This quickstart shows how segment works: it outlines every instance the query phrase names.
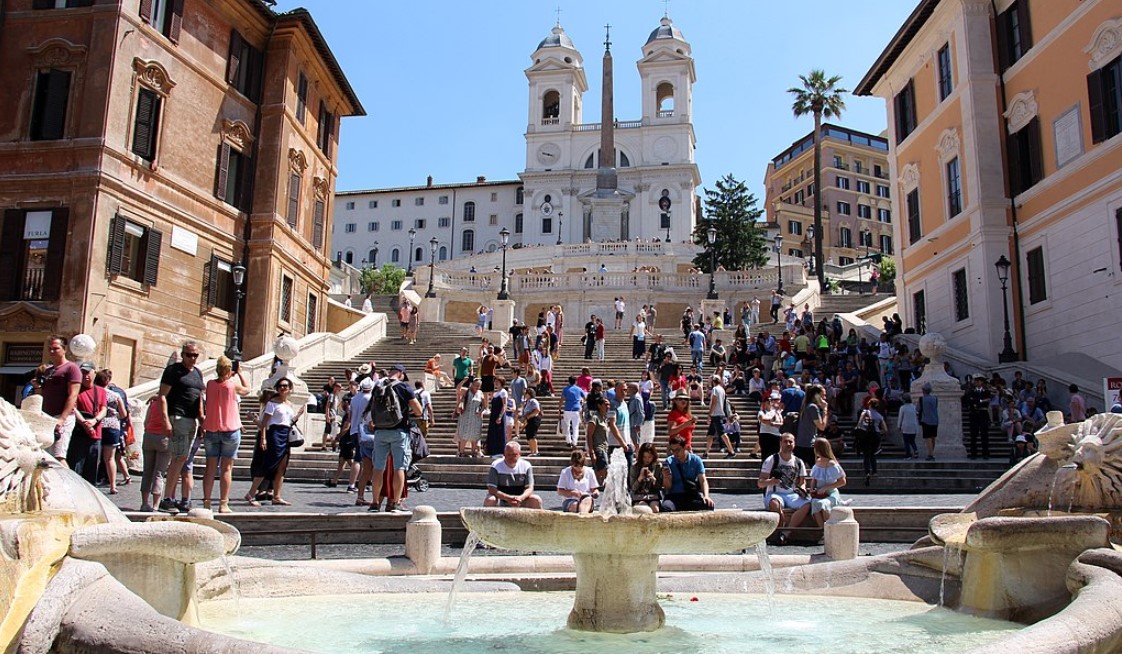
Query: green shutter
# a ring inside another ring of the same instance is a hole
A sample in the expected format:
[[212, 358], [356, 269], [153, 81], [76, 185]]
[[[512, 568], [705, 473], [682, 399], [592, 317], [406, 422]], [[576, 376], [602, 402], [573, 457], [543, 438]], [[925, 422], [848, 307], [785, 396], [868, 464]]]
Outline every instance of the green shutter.
[[115, 215], [110, 222], [110, 226], [107, 261], [106, 269], [107, 275], [116, 275], [122, 273], [125, 235], [125, 227], [126, 221], [121, 215]]
[[53, 210], [47, 252], [47, 259], [44, 274], [42, 293], [41, 299], [46, 301], [60, 300], [62, 279], [64, 268], [68, 230], [69, 208], [59, 208]]
[[146, 234], [144, 270], [143, 282], [147, 285], [154, 286], [158, 283], [159, 261], [161, 252], [162, 238], [162, 233], [152, 228], [148, 228]]

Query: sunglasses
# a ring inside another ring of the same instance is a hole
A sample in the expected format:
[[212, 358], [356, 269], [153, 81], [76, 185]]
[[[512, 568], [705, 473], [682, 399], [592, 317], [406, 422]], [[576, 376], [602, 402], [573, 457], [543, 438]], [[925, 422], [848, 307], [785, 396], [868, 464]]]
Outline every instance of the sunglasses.
[[183, 352], [181, 356], [185, 358], [197, 358], [200, 354], [196, 352]]
[[283, 389], [290, 389], [291, 387], [290, 385], [286, 384], [281, 384], [276, 387], [278, 390]]

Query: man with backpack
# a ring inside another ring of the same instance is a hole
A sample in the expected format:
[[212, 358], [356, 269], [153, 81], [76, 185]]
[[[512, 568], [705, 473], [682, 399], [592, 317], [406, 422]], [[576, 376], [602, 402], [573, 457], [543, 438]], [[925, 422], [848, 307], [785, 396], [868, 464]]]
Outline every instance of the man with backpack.
[[[392, 456], [393, 466], [393, 481], [390, 497], [389, 511], [397, 513], [404, 511], [401, 498], [405, 483], [405, 471], [408, 465], [409, 457], [411, 417], [421, 417], [422, 408], [413, 389], [409, 387], [406, 369], [403, 364], [395, 364], [387, 376], [376, 384], [366, 411], [368, 422], [367, 429], [374, 433], [372, 458], [374, 471], [373, 480], [373, 498], [382, 497], [383, 476], [388, 457]], [[369, 510], [376, 513], [379, 509], [379, 504], [371, 504]]]

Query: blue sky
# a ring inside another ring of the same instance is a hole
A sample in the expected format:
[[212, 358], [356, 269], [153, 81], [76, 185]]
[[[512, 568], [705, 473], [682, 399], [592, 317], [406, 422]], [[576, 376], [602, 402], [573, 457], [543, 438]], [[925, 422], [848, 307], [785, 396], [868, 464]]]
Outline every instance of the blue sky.
[[[538, 42], [547, 35], [558, 19], [583, 55], [590, 88], [584, 97], [585, 122], [599, 121], [601, 61], [605, 23], [611, 24], [615, 73], [616, 116], [622, 120], [640, 118], [639, 81], [635, 63], [650, 32], [657, 27], [665, 9], [663, 0], [485, 0], [475, 3], [447, 0], [278, 0], [278, 12], [302, 6], [311, 11], [369, 115], [342, 120], [338, 191], [423, 184], [429, 174], [439, 183], [468, 182], [483, 174], [489, 179], [515, 179], [525, 164], [524, 134], [527, 121], [527, 81], [523, 73]], [[694, 123], [697, 140], [696, 158], [705, 187], [728, 172], [743, 180], [762, 199], [762, 181], [768, 161], [812, 128], [811, 118], [793, 119], [786, 89], [797, 84], [797, 76], [817, 67], [843, 77], [842, 87], [853, 89], [913, 8], [916, 0], [725, 0], [671, 0], [668, 13], [692, 46], [697, 78], [694, 90]], [[841, 124], [877, 134], [885, 129], [885, 107], [880, 99], [849, 96]]]

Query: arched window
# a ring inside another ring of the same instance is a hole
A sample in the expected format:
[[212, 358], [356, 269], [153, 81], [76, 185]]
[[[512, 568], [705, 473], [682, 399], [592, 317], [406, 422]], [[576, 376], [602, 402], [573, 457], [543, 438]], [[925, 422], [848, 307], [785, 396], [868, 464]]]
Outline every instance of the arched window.
[[439, 247], [438, 256], [439, 260], [443, 261], [447, 259], [447, 246], [441, 246]]
[[377, 250], [373, 249], [369, 249], [368, 254], [367, 261], [372, 265], [376, 265]]
[[414, 253], [414, 262], [418, 262], [423, 260], [423, 248], [419, 247], [416, 247]]
[[394, 247], [391, 252], [391, 263], [400, 263], [400, 252], [399, 248]]
[[492, 253], [496, 251], [497, 249], [497, 245], [493, 242], [489, 242], [486, 248], [486, 252]]
[[559, 120], [560, 100], [560, 94], [555, 90], [550, 90], [544, 95], [542, 109], [542, 125], [557, 124]]
[[344, 259], [347, 264], [353, 264], [354, 260], [354, 255], [353, 251], [347, 250], [344, 256]]
[[668, 82], [661, 82], [656, 89], [657, 117], [669, 117], [673, 116], [674, 110], [674, 88], [672, 84]]
[[515, 205], [522, 205], [524, 202], [524, 187], [516, 187], [516, 194]]
[[466, 201], [463, 206], [463, 213], [462, 218], [463, 222], [475, 222], [475, 203], [472, 201]]
[[514, 227], [514, 234], [522, 234], [524, 227], [524, 218], [522, 213], [515, 214]]
[[591, 169], [595, 167], [595, 153], [589, 155], [584, 164], [584, 169]]
[[629, 159], [625, 153], [621, 149], [619, 152], [619, 162], [618, 166], [621, 168], [630, 167], [630, 163]]
[[474, 231], [470, 229], [465, 229], [462, 234], [461, 245], [461, 252], [470, 252], [474, 251]]

